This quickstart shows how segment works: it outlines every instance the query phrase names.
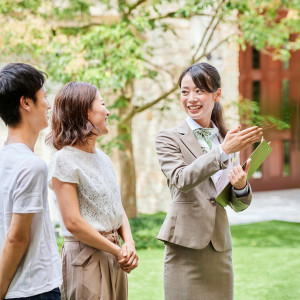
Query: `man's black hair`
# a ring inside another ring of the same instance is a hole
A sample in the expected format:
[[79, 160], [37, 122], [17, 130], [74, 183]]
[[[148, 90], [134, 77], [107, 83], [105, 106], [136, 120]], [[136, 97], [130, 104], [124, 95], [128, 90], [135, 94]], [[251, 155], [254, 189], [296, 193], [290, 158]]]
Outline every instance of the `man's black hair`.
[[0, 70], [0, 116], [7, 126], [15, 126], [20, 122], [21, 118], [20, 111], [19, 113], [20, 100], [22, 96], [32, 99], [36, 104], [36, 94], [42, 87], [45, 81], [46, 74], [38, 70], [30, 65], [22, 63], [10, 63]]

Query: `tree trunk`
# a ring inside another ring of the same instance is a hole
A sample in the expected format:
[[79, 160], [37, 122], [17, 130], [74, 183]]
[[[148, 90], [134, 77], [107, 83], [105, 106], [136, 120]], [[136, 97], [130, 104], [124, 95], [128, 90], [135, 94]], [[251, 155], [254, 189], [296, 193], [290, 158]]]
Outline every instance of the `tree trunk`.
[[120, 187], [121, 195], [124, 208], [129, 219], [137, 216], [136, 191], [136, 178], [134, 157], [133, 153], [132, 136], [132, 118], [124, 119], [124, 116], [127, 116], [132, 109], [132, 98], [134, 93], [133, 88], [132, 82], [128, 82], [123, 89], [122, 94], [123, 101], [127, 104], [122, 106], [118, 110], [118, 114], [121, 120], [123, 116], [123, 122], [121, 121], [118, 126], [118, 136], [121, 140], [123, 148], [118, 150], [118, 155], [120, 166], [120, 180], [121, 178]]
[[118, 135], [122, 137], [123, 149], [119, 149], [118, 152], [119, 161], [120, 165], [121, 185], [120, 187], [122, 200], [124, 208], [127, 214], [128, 218], [137, 217], [136, 192], [136, 179], [134, 158], [133, 151], [132, 139], [131, 134], [131, 121], [130, 119], [129, 124], [125, 124], [119, 125], [118, 130]]

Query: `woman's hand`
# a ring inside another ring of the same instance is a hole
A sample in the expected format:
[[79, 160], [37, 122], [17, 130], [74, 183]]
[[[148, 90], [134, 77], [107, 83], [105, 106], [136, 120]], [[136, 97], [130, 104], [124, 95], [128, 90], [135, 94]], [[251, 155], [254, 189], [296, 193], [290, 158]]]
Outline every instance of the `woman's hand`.
[[118, 262], [119, 263], [121, 268], [126, 272], [129, 273], [138, 266], [138, 258], [135, 247], [135, 243], [133, 242], [125, 242], [122, 246], [122, 259], [119, 259]]
[[229, 178], [230, 182], [235, 189], [237, 190], [241, 190], [246, 187], [247, 181], [247, 176], [251, 161], [251, 159], [248, 159], [246, 165], [245, 169], [243, 170], [242, 166], [240, 165], [235, 166], [230, 172]]
[[238, 126], [238, 127], [232, 130], [228, 131], [223, 142], [221, 146], [223, 150], [226, 154], [229, 154], [241, 151], [245, 149], [252, 144], [260, 140], [262, 136], [262, 128], [256, 127], [258, 126], [251, 127], [241, 131], [241, 125]]
[[114, 254], [118, 262], [121, 261], [126, 261], [126, 260], [123, 256], [123, 252], [121, 247], [117, 246], [118, 247], [113, 254]]

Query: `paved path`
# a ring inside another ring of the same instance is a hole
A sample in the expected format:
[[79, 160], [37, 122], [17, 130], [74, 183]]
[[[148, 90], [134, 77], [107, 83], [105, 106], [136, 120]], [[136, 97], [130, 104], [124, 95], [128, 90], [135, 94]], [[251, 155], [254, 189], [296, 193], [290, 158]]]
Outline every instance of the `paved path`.
[[254, 192], [251, 205], [246, 210], [242, 212], [236, 213], [230, 208], [226, 208], [230, 224], [244, 224], [272, 220], [280, 220], [294, 222], [300, 222], [300, 189], [290, 189], [288, 190], [284, 190], [265, 192]]

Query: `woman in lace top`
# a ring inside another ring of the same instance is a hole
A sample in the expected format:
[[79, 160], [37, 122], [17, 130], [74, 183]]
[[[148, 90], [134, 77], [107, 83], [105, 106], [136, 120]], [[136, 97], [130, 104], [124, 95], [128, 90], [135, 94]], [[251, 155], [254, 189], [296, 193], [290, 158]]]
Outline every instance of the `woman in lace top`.
[[[96, 141], [99, 136], [108, 133], [108, 127], [107, 120], [109, 113], [100, 94], [95, 86], [82, 82], [70, 82], [61, 89], [56, 96], [53, 109], [52, 130], [47, 138], [47, 142], [53, 145], [57, 150], [49, 166], [49, 187], [55, 191], [60, 213], [62, 233], [65, 238], [62, 250], [63, 272], [62, 299], [127, 299], [127, 273], [137, 267], [138, 261], [128, 219], [122, 205], [120, 194], [112, 164], [108, 156], [96, 147]], [[119, 241], [119, 234], [124, 242], [121, 248]]]

